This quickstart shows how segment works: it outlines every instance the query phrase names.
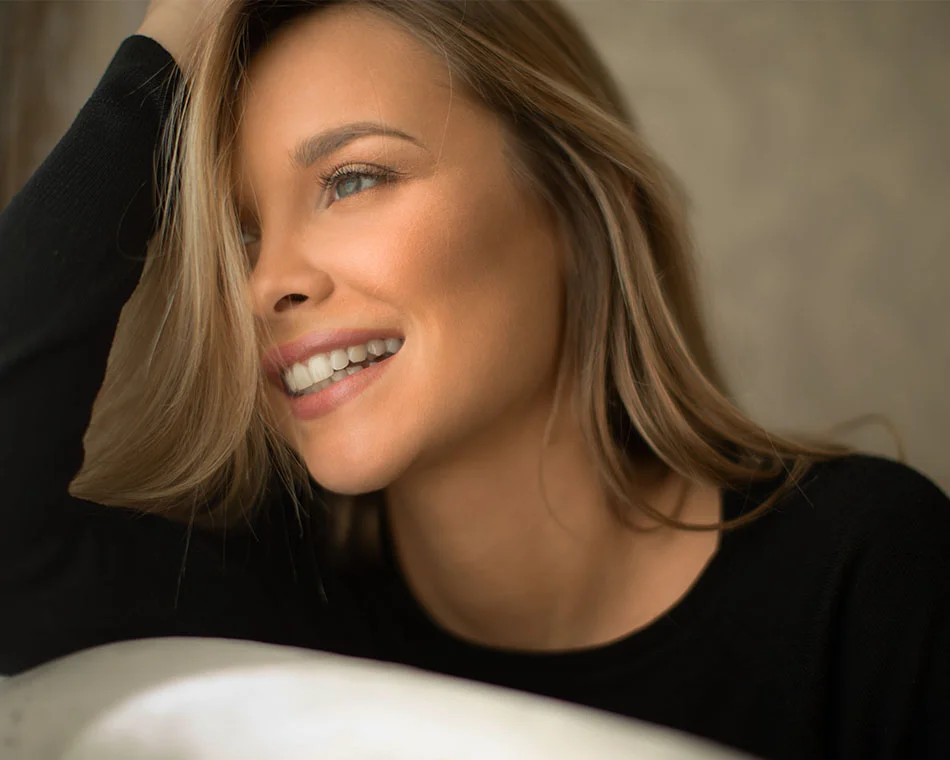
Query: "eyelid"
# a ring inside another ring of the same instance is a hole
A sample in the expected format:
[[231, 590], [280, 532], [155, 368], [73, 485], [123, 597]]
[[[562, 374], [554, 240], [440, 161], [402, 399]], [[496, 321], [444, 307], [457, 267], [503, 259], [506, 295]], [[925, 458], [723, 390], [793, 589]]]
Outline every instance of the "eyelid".
[[[376, 164], [361, 162], [352, 162], [339, 165], [320, 177], [319, 182], [324, 192], [332, 191], [338, 180], [352, 176], [368, 176], [380, 179], [384, 184], [404, 174], [393, 168]], [[239, 231], [242, 243], [246, 247], [256, 244], [260, 242], [260, 231], [254, 223], [242, 223]], [[254, 235], [254, 240], [249, 241], [244, 238], [249, 235]]]
[[[320, 177], [319, 182], [325, 193], [333, 190], [336, 185], [341, 179], [356, 176], [367, 176], [379, 179], [383, 183], [388, 182], [403, 174], [393, 168], [377, 164], [361, 162], [352, 162], [339, 165]], [[331, 202], [339, 202], [335, 200]]]
[[320, 181], [324, 183], [332, 182], [342, 176], [359, 173], [373, 174], [382, 171], [386, 171], [386, 168], [375, 164], [362, 162], [349, 162], [334, 166], [333, 168], [321, 176]]

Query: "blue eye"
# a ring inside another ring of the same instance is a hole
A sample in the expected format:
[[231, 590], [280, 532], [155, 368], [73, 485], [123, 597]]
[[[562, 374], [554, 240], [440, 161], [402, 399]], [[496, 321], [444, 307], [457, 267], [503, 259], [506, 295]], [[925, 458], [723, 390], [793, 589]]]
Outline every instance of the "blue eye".
[[334, 200], [341, 200], [348, 196], [353, 195], [362, 191], [368, 189], [381, 181], [382, 177], [375, 175], [359, 172], [349, 172], [338, 177], [333, 181], [332, 186], [334, 190]]
[[380, 185], [386, 184], [398, 177], [401, 173], [391, 168], [373, 164], [347, 164], [336, 168], [320, 178], [320, 184], [330, 193], [326, 201], [331, 204]]

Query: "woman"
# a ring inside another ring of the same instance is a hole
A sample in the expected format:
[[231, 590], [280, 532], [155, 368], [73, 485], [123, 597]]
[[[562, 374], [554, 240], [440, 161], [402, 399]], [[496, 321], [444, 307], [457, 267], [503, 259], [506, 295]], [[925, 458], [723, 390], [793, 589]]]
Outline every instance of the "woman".
[[[1, 555], [13, 582], [4, 586], [3, 667], [9, 673], [96, 643], [143, 636], [214, 635], [298, 645], [399, 662], [572, 700], [686, 730], [767, 757], [934, 757], [946, 754], [950, 580], [947, 498], [910, 468], [827, 444], [782, 439], [753, 424], [727, 399], [703, 336], [689, 273], [688, 237], [674, 185], [632, 126], [609, 75], [571, 21], [550, 2], [469, 3], [428, 0], [215, 4], [202, 16], [189, 0], [154, 0], [139, 36], [128, 39], [70, 132], [3, 215], [2, 464], [7, 497]], [[160, 142], [158, 226], [149, 183], [154, 146]], [[186, 86], [174, 98], [174, 60], [184, 69]]]

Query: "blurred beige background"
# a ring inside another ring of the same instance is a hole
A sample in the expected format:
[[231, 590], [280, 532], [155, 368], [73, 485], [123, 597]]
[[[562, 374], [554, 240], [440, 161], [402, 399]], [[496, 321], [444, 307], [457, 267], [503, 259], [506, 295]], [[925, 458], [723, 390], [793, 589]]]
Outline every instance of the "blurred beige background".
[[[740, 403], [759, 421], [782, 430], [815, 431], [867, 411], [885, 414], [898, 426], [907, 446], [908, 461], [950, 491], [950, 457], [943, 436], [950, 427], [950, 335], [950, 2], [796, 2], [573, 0], [568, 2], [619, 78], [649, 137], [690, 189], [707, 313], [728, 380]], [[5, 202], [59, 137], [94, 86], [120, 40], [136, 28], [145, 4], [131, 0], [0, 1], [0, 203]], [[870, 450], [894, 456], [894, 443], [881, 428], [846, 439]]]

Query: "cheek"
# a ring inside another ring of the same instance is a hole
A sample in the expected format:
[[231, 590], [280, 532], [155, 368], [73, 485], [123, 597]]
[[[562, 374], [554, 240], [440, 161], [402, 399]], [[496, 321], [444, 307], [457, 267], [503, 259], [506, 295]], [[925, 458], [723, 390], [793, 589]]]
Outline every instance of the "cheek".
[[550, 341], [559, 330], [561, 279], [551, 237], [529, 200], [517, 193], [510, 184], [499, 182], [488, 187], [463, 208], [446, 209], [450, 222], [445, 228], [445, 247], [431, 257], [444, 276], [444, 291], [455, 296], [451, 307], [456, 337], [478, 347], [493, 366], [499, 361], [505, 362], [509, 373], [516, 371], [519, 365], [536, 365], [540, 354], [547, 353]]
[[386, 239], [377, 239], [388, 268], [380, 287], [408, 320], [409, 337], [416, 345], [410, 355], [415, 363], [413, 371], [423, 408], [439, 407], [458, 421], [457, 415], [485, 412], [527, 397], [554, 374], [561, 329], [562, 280], [557, 251], [548, 223], [526, 198], [520, 196], [506, 179], [481, 183], [477, 190], [460, 179], [408, 194], [379, 222]]
[[416, 185], [385, 206], [364, 229], [358, 265], [377, 297], [396, 306], [434, 334], [451, 325], [453, 334], [468, 327], [480, 336], [479, 324], [487, 326], [502, 322], [513, 331], [538, 319], [559, 308], [561, 276], [552, 236], [540, 212], [510, 184], [502, 167], [489, 172], [502, 177], [491, 182], [479, 177], [474, 184], [459, 176]]

